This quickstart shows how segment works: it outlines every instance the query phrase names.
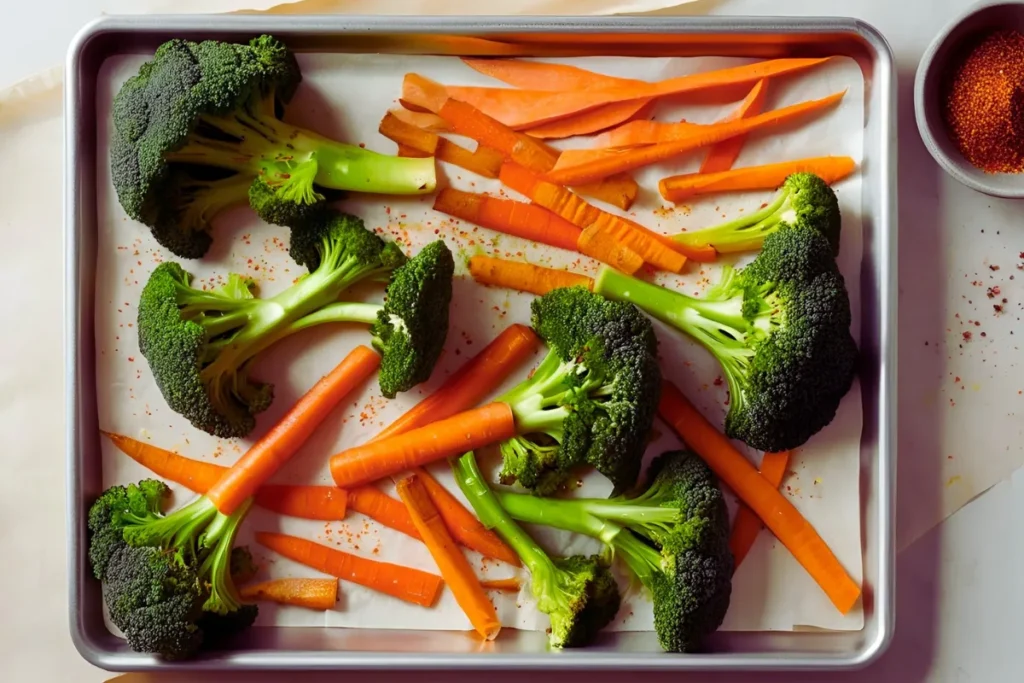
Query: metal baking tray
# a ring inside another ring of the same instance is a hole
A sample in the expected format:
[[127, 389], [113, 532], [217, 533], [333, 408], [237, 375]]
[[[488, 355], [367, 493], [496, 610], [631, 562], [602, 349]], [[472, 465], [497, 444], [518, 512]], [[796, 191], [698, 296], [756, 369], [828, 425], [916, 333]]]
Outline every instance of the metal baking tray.
[[[895, 363], [896, 357], [896, 77], [893, 56], [882, 34], [862, 21], [844, 18], [659, 17], [655, 18], [506, 17], [186, 16], [107, 17], [86, 26], [73, 41], [68, 53], [65, 95], [65, 337], [68, 425], [67, 437], [69, 613], [72, 639], [84, 659], [107, 670], [206, 669], [231, 670], [282, 669], [550, 669], [709, 670], [850, 669], [867, 665], [885, 651], [894, 630]], [[296, 628], [256, 628], [232, 651], [208, 654], [194, 662], [170, 664], [131, 651], [103, 625], [100, 585], [87, 573], [86, 505], [101, 489], [94, 360], [94, 291], [97, 239], [96, 183], [97, 141], [96, 98], [98, 73], [105, 59], [121, 52], [149, 53], [168, 38], [242, 40], [263, 32], [274, 33], [298, 52], [325, 51], [467, 55], [520, 55], [739, 56], [762, 57], [846, 55], [857, 61], [864, 74], [863, 227], [861, 367], [864, 424], [861, 443], [861, 481], [865, 627], [857, 632], [716, 633], [711, 654], [671, 655], [661, 652], [653, 633], [610, 633], [598, 647], [554, 653], [546, 650], [544, 633], [508, 630], [499, 641], [482, 647], [454, 632]]]

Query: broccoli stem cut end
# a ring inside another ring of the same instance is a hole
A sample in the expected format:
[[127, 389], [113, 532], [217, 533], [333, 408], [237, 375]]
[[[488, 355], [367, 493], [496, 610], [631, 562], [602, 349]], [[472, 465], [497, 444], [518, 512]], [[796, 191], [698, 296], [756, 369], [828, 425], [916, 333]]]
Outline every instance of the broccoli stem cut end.
[[790, 196], [790, 191], [783, 187], [771, 203], [757, 211], [714, 226], [676, 235], [671, 238], [681, 244], [694, 247], [711, 246], [721, 253], [731, 253], [748, 251], [759, 248], [765, 238], [781, 221], [787, 209]]

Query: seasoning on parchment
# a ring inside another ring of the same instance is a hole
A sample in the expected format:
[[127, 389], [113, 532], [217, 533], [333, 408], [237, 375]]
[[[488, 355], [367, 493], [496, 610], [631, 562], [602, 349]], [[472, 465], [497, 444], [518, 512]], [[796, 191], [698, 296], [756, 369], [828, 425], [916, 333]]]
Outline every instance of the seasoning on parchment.
[[1016, 30], [1000, 30], [989, 33], [974, 42], [952, 61], [944, 95], [943, 114], [952, 139], [966, 159], [978, 168], [991, 173], [1018, 173], [1024, 170], [1024, 34]]

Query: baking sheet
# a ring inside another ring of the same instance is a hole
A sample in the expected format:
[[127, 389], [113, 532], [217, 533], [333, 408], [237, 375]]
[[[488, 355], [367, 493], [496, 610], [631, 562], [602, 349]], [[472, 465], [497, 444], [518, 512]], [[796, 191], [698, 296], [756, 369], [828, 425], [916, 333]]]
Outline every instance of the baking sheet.
[[[527, 322], [530, 296], [475, 286], [460, 264], [474, 253], [489, 253], [592, 272], [595, 262], [447, 219], [429, 210], [433, 198], [367, 198], [348, 201], [344, 207], [414, 249], [441, 235], [460, 261], [447, 350], [430, 382], [391, 402], [380, 398], [374, 383], [345, 403], [274, 480], [285, 483], [331, 483], [326, 465], [330, 454], [364, 440], [441, 383], [448, 374], [511, 322]], [[99, 425], [199, 458], [230, 465], [251, 441], [223, 441], [197, 431], [166, 407], [137, 348], [134, 308], [142, 285], [155, 264], [171, 256], [156, 246], [146, 229], [124, 216], [111, 186], [105, 153], [101, 152], [97, 180], [99, 235], [96, 331]], [[412, 69], [446, 83], [495, 84], [450, 57], [316, 54], [299, 56], [305, 80], [290, 108], [290, 119], [338, 138], [390, 153], [395, 146], [376, 133], [378, 121], [400, 92], [402, 74]], [[796, 454], [784, 487], [857, 581], [861, 578], [859, 479], [860, 396], [857, 387], [845, 398], [837, 419]], [[864, 623], [861, 608], [840, 616], [803, 570], [775, 540], [763, 533], [734, 580], [734, 598], [724, 628], [729, 630], [860, 629]], [[737, 166], [833, 153], [862, 158], [863, 88], [861, 72], [852, 60], [839, 58], [811, 72], [771, 82], [767, 106], [773, 108], [847, 89], [847, 95], [836, 110], [789, 132], [749, 138]], [[218, 219], [216, 243], [205, 259], [184, 264], [200, 283], [235, 270], [254, 277], [268, 296], [287, 286], [302, 271], [286, 257], [287, 230], [261, 224], [247, 208], [238, 208]], [[446, 590], [435, 609], [425, 610], [344, 582], [338, 608], [325, 614], [263, 605], [258, 625], [297, 625], [469, 630], [468, 622]], [[257, 375], [275, 383], [277, 400], [260, 418], [253, 440], [263, 433], [303, 391], [366, 335], [354, 329], [316, 329], [280, 343], [262, 361]], [[279, 517], [254, 508], [239, 540], [248, 543], [252, 530], [277, 530], [309, 538], [376, 559], [437, 571], [425, 546], [353, 513], [344, 522], [328, 523]], [[685, 207], [665, 208], [653, 188], [664, 174], [697, 170], [698, 155], [638, 172], [642, 195], [629, 215], [667, 233], [710, 224], [743, 210], [755, 210], [772, 193], [753, 193], [696, 201]], [[659, 325], [664, 371], [714, 420], [721, 420], [726, 394], [715, 362], [698, 346]], [[738, 59], [634, 59], [613, 57], [560, 60], [613, 75], [651, 80], [741, 63]], [[836, 186], [844, 216], [841, 264], [850, 292], [858, 334], [861, 184], [857, 174]], [[146, 57], [126, 56], [109, 59], [101, 72], [99, 97], [100, 150], [107, 149], [112, 94]], [[525, 591], [519, 595], [495, 595], [501, 621], [513, 628], [544, 629], [548, 623]], [[645, 597], [631, 592], [611, 630], [651, 630], [651, 610]], [[661, 103], [657, 119], [712, 122], [735, 104], [697, 106]], [[147, 472], [104, 442], [104, 485], [140, 479]], [[313, 575], [312, 570], [252, 547], [266, 577]], [[698, 293], [716, 277], [717, 267], [698, 267], [683, 276], [660, 276], [661, 282]], [[441, 163], [445, 182], [462, 189], [498, 191], [498, 184]], [[596, 542], [546, 531], [538, 537], [548, 548], [569, 553], [596, 551]], [[502, 578], [512, 574], [510, 567], [469, 554], [483, 577]], [[659, 422], [660, 439], [647, 451], [650, 456], [680, 443]], [[604, 496], [610, 487], [597, 476], [585, 477], [581, 493]], [[433, 471], [455, 491], [447, 471], [437, 466]], [[480, 459], [493, 466], [494, 454], [483, 451]], [[188, 501], [190, 493], [181, 491], [175, 502]]]

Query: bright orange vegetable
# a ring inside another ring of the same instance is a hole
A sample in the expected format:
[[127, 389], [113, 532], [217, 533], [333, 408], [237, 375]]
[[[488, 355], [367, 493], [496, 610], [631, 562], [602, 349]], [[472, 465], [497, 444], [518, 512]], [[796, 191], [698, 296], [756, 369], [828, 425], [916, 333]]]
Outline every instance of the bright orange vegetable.
[[282, 466], [302, 446], [312, 433], [342, 399], [369, 377], [379, 367], [381, 355], [368, 347], [360, 345], [351, 351], [342, 362], [305, 394], [298, 401], [276, 425], [238, 460], [205, 494], [223, 515], [230, 515]]
[[398, 142], [397, 147], [397, 152], [398, 156], [410, 158], [422, 158], [429, 157], [430, 155]]
[[473, 256], [469, 261], [469, 269], [472, 276], [478, 283], [542, 295], [561, 287], [582, 286], [592, 289], [593, 283], [592, 278], [562, 270], [541, 267], [525, 262], [514, 262], [486, 256]]
[[694, 451], [702, 458], [727, 487], [733, 490], [740, 500], [756, 513], [777, 538], [784, 544], [818, 584], [841, 613], [846, 614], [855, 605], [862, 591], [852, 579], [828, 546], [799, 511], [740, 454], [726, 437], [716, 429], [683, 395], [671, 382], [664, 381], [658, 410], [659, 414]]
[[518, 592], [521, 588], [521, 581], [517, 578], [507, 578], [503, 579], [499, 579], [482, 581], [481, 584], [485, 589], [512, 592]]
[[322, 572], [369, 588], [418, 605], [429, 607], [435, 603], [443, 586], [441, 577], [412, 568], [367, 559], [300, 538], [278, 533], [257, 531], [255, 535], [256, 542], [290, 559]]
[[[735, 517], [729, 543], [734, 559], [734, 564], [737, 568], [748, 553], [764, 525], [754, 512], [747, 506], [741, 504]], [[790, 459], [790, 451], [764, 452], [760, 468], [760, 474], [775, 488], [779, 488]]]
[[803, 159], [759, 166], [738, 168], [717, 173], [703, 174], [687, 174], [668, 177], [659, 181], [659, 191], [666, 200], [677, 202], [699, 195], [727, 192], [777, 189], [792, 173], [807, 172], [818, 174], [826, 183], [834, 183], [846, 177], [856, 169], [856, 162], [850, 157], [838, 156]]
[[348, 493], [348, 503], [349, 509], [364, 515], [378, 522], [387, 527], [400, 532], [412, 538], [420, 540], [419, 535], [405, 506], [399, 501], [387, 495], [372, 485], [352, 488]]
[[627, 274], [634, 274], [643, 267], [644, 261], [638, 254], [613, 236], [604, 231], [596, 224], [592, 224], [582, 231], [577, 246], [580, 253], [595, 259]]
[[501, 624], [494, 607], [462, 552], [456, 545], [423, 484], [415, 473], [400, 480], [396, 486], [398, 493], [408, 509], [415, 525], [439, 569], [442, 577], [475, 630], [486, 640], [494, 640], [501, 630]]
[[444, 188], [436, 196], [433, 209], [496, 231], [568, 250], [575, 251], [579, 237], [580, 229], [542, 207], [509, 199], [465, 192], [451, 188]]
[[[480, 111], [514, 129], [528, 129], [578, 113], [616, 102], [677, 95], [751, 84], [762, 79], [802, 70], [823, 63], [827, 59], [777, 59], [736, 67], [678, 77], [658, 82], [607, 88], [591, 88], [551, 91], [480, 87], [447, 87], [447, 95], [472, 105]], [[403, 98], [409, 98], [403, 90]]]
[[336, 484], [343, 488], [358, 486], [429, 463], [510, 438], [516, 434], [515, 423], [510, 407], [506, 403], [494, 402], [400, 434], [342, 451], [330, 459], [331, 472]]
[[239, 593], [243, 600], [252, 601], [266, 601], [324, 611], [334, 608], [338, 598], [338, 579], [288, 578], [283, 578], [239, 587]]
[[403, 156], [433, 156], [440, 160], [489, 178], [496, 178], [503, 158], [498, 152], [482, 146], [475, 153], [433, 133], [416, 127], [401, 120], [389, 111], [382, 120], [379, 127], [379, 132], [399, 145], [399, 153]]
[[388, 112], [401, 121], [408, 124], [433, 133], [445, 133], [450, 132], [450, 128], [445, 120], [433, 113], [429, 112], [416, 112], [400, 107], [395, 107]]
[[649, 107], [654, 99], [639, 99], [612, 103], [527, 129], [526, 134], [539, 139], [561, 139], [599, 132], [641, 116]]
[[412, 125], [401, 120], [393, 113], [389, 111], [380, 122], [378, 129], [379, 133], [398, 144], [406, 146], [432, 156], [436, 156], [438, 144], [440, 137], [433, 133]]
[[598, 137], [613, 148], [606, 149], [567, 150], [561, 154], [554, 168], [545, 177], [552, 182], [569, 185], [596, 181], [609, 176], [663, 161], [730, 138], [821, 111], [838, 102], [846, 91], [817, 100], [809, 101], [767, 112], [749, 118], [704, 126], [684, 123], [669, 124], [646, 121], [633, 121]]
[[[709, 148], [699, 170], [701, 174], [717, 173], [731, 169], [742, 149], [747, 137], [746, 135], [740, 135], [715, 144]], [[762, 112], [767, 92], [767, 80], [763, 79], [756, 83], [746, 97], [734, 111], [719, 122], [727, 122], [754, 116]]]

